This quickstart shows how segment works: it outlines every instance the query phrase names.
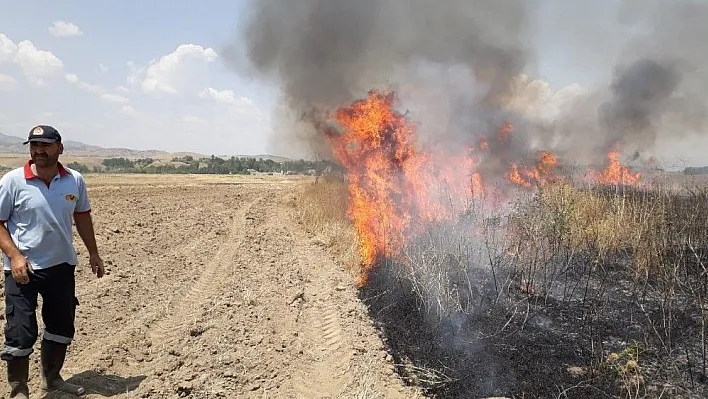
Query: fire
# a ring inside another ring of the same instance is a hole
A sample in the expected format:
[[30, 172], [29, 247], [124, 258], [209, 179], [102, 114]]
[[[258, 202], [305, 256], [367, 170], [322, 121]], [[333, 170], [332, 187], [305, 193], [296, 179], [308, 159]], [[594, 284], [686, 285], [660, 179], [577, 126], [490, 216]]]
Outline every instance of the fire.
[[498, 139], [501, 143], [505, 143], [508, 142], [511, 133], [513, 128], [513, 125], [509, 122], [508, 121], [503, 123], [499, 130], [497, 135]]
[[532, 187], [538, 185], [542, 185], [556, 180], [557, 177], [552, 170], [557, 166], [558, 162], [555, 156], [548, 152], [544, 152], [540, 155], [535, 168], [529, 169], [526, 168], [520, 169], [516, 164], [512, 164], [509, 171], [506, 176], [508, 180], [521, 186], [528, 187]]
[[372, 91], [367, 97], [335, 112], [334, 119], [341, 129], [329, 129], [326, 134], [335, 157], [346, 168], [349, 182], [350, 201], [347, 213], [352, 220], [360, 242], [360, 253], [363, 265], [367, 271], [382, 257], [395, 258], [401, 251], [407, 238], [421, 231], [429, 223], [448, 219], [464, 210], [464, 199], [471, 194], [481, 195], [483, 191], [481, 176], [467, 172], [474, 168], [474, 160], [469, 153], [453, 161], [439, 162], [447, 155], [443, 153], [425, 153], [416, 149], [415, 126], [407, 121], [403, 115], [394, 110], [395, 94], [391, 93], [384, 94]]
[[628, 167], [622, 165], [619, 160], [619, 153], [614, 150], [608, 153], [608, 165], [600, 174], [594, 174], [594, 179], [596, 183], [608, 185], [639, 185], [641, 178], [641, 173], [632, 173]]
[[412, 179], [426, 161], [423, 154], [418, 154], [412, 144], [414, 126], [406, 122], [403, 117], [392, 109], [393, 95], [371, 94], [367, 99], [355, 102], [351, 107], [338, 109], [334, 118], [343, 128], [343, 134], [330, 131], [328, 135], [334, 155], [348, 171], [349, 188], [351, 199], [348, 211], [360, 240], [361, 259], [365, 266], [372, 266], [380, 255], [400, 250], [403, 244], [403, 233], [409, 225], [414, 200], [404, 191], [417, 188], [423, 183]]
[[[529, 162], [504, 157], [514, 157], [510, 149], [514, 126], [509, 122], [503, 122], [496, 132], [496, 136], [479, 140], [476, 145], [461, 149], [440, 148], [424, 150], [419, 149], [416, 141], [417, 127], [394, 108], [396, 94], [371, 91], [366, 97], [336, 110], [333, 117], [336, 127], [325, 129], [325, 135], [335, 157], [347, 171], [350, 199], [347, 211], [359, 239], [359, 249], [364, 271], [359, 280], [360, 285], [365, 284], [369, 270], [384, 258], [404, 262], [400, 257], [408, 240], [423, 232], [433, 223], [454, 219], [467, 211], [471, 200], [498, 201], [505, 189], [494, 190], [488, 185], [487, 178], [498, 184], [503, 179], [514, 187], [532, 188], [553, 182], [561, 178], [557, 172], [560, 161], [551, 152], [545, 151]], [[609, 152], [609, 166], [600, 173], [594, 173], [596, 181], [607, 184], [636, 184], [639, 180], [639, 174], [632, 174], [627, 167], [620, 165], [617, 152]], [[505, 173], [488, 176], [479, 161], [492, 156], [495, 170], [501, 165]]]

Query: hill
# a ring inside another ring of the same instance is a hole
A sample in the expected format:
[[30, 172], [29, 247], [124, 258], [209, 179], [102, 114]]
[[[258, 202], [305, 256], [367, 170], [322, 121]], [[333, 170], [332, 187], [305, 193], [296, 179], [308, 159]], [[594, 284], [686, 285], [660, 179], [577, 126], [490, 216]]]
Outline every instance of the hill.
[[[193, 152], [171, 152], [159, 150], [138, 150], [126, 148], [108, 148], [92, 145], [77, 141], [69, 140], [64, 142], [64, 146], [67, 154], [73, 157], [88, 158], [118, 158], [139, 159], [143, 158], [162, 159], [171, 159], [177, 157], [191, 156], [197, 159], [210, 156], [212, 154], [204, 154]], [[22, 144], [26, 139], [0, 132], [0, 154], [7, 155], [15, 154], [20, 155], [26, 155], [28, 151], [27, 147]], [[291, 161], [288, 158], [263, 154], [264, 155], [234, 155], [232, 156], [241, 157], [270, 159], [276, 162], [280, 162]], [[232, 155], [214, 155], [223, 158], [230, 158]]]

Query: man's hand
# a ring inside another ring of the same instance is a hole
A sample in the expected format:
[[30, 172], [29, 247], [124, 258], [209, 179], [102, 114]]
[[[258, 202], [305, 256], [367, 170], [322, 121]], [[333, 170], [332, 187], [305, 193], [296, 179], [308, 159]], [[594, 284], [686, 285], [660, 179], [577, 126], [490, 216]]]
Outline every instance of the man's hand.
[[29, 278], [28, 271], [29, 269], [27, 259], [22, 255], [10, 257], [11, 265], [11, 273], [13, 278], [17, 283], [21, 284], [25, 284], [29, 283]]
[[98, 278], [102, 278], [104, 274], [105, 270], [104, 269], [104, 265], [102, 260], [98, 253], [93, 253], [89, 255], [89, 261], [91, 265], [92, 271]]

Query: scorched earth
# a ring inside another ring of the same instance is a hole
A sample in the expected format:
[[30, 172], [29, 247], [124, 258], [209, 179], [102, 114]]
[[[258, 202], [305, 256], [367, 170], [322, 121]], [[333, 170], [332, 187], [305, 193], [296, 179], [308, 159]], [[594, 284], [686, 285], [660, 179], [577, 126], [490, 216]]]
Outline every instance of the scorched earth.
[[[87, 175], [98, 243], [107, 266], [107, 276], [100, 280], [91, 274], [82, 242], [74, 235], [80, 263], [77, 269], [77, 332], [64, 369], [64, 377], [85, 385], [91, 398], [110, 397], [193, 397], [418, 397], [398, 379], [383, 344], [366, 313], [365, 307], [357, 298], [352, 276], [337, 264], [298, 223], [292, 204], [294, 193], [305, 179], [282, 176], [165, 176]], [[30, 375], [33, 397], [39, 394], [38, 350], [32, 356]]]

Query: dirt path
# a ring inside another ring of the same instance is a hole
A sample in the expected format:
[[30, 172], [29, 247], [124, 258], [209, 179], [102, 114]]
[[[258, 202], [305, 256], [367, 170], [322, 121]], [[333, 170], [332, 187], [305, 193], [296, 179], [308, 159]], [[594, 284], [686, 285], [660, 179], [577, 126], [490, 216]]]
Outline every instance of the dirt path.
[[[65, 375], [89, 388], [89, 398], [110, 397], [200, 398], [233, 397], [341, 398], [416, 397], [396, 377], [389, 359], [364, 310], [346, 272], [335, 266], [323, 249], [312, 242], [298, 225], [288, 202], [298, 181], [270, 179], [206, 177], [185, 184], [184, 177], [118, 177], [98, 176], [89, 178], [99, 243], [110, 273], [101, 281], [90, 275], [85, 254], [81, 250], [77, 289], [79, 301], [76, 338], [68, 356]], [[37, 362], [32, 368], [32, 388], [38, 388]]]

